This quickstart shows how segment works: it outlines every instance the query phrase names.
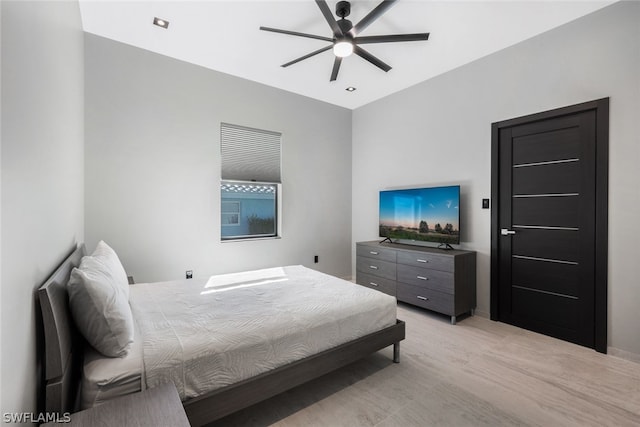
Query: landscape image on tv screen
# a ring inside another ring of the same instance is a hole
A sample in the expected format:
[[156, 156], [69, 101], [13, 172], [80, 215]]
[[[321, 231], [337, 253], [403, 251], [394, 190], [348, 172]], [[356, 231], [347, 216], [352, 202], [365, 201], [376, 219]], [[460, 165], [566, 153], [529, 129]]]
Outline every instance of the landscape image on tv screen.
[[449, 244], [459, 244], [460, 240], [459, 219], [460, 186], [448, 186], [446, 187], [420, 188], [412, 189], [380, 191], [379, 208], [379, 222], [380, 236], [392, 239], [398, 239]]

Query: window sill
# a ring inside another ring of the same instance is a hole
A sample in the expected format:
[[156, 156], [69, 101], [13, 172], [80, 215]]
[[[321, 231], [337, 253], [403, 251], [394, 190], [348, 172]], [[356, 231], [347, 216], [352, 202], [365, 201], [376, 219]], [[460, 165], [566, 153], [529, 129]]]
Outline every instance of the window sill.
[[281, 239], [281, 236], [270, 236], [268, 237], [249, 237], [245, 238], [227, 239], [221, 239], [221, 243], [243, 242], [250, 241], [276, 240]]

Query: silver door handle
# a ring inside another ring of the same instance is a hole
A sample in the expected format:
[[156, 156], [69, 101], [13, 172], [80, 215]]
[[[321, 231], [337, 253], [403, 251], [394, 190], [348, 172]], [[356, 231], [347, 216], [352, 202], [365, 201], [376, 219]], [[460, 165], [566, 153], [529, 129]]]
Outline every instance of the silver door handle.
[[512, 235], [516, 234], [516, 231], [504, 228], [502, 229], [501, 230], [501, 235]]

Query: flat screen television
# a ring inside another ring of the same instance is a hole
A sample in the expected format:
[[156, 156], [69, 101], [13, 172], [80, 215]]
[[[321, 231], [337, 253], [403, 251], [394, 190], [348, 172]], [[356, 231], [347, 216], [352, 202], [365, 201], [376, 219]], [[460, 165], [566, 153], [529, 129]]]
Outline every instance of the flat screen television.
[[460, 186], [441, 186], [439, 187], [416, 188], [380, 191], [379, 202], [379, 235], [393, 241], [399, 241], [403, 243], [414, 243], [418, 244], [430, 242], [444, 245], [455, 244], [460, 244]]

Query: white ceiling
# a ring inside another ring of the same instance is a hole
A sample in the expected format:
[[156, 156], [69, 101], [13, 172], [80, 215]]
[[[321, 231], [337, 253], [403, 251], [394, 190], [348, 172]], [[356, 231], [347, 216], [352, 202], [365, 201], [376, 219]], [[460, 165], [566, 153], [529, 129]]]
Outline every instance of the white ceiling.
[[[331, 31], [314, 0], [271, 1], [267, 0], [134, 1], [112, 0], [80, 0], [84, 31], [225, 73], [240, 77], [348, 108], [353, 109], [470, 62], [592, 12], [614, 2], [594, 0], [479, 1], [456, 1], [400, 0], [380, 18], [362, 32], [361, 36], [372, 35], [431, 32], [428, 41], [366, 45], [362, 47], [393, 67], [387, 74], [354, 54], [343, 61], [337, 81], [329, 82], [334, 56], [330, 50], [286, 68], [280, 65], [327, 45], [325, 41], [260, 31], [259, 26], [265, 26], [332, 37]], [[378, 4], [380, 0], [357, 0], [352, 2], [350, 20], [355, 24]], [[154, 17], [166, 19], [171, 23], [167, 30], [151, 25]], [[334, 12], [336, 1], [329, 0], [329, 7]], [[346, 92], [348, 86], [357, 87], [355, 92]]]

